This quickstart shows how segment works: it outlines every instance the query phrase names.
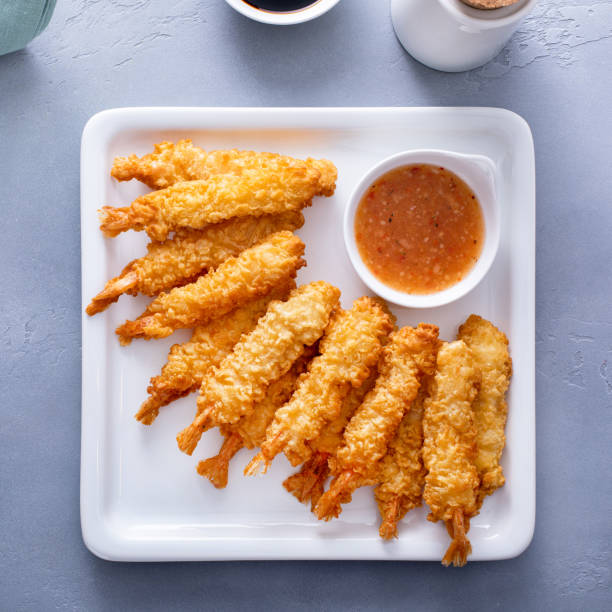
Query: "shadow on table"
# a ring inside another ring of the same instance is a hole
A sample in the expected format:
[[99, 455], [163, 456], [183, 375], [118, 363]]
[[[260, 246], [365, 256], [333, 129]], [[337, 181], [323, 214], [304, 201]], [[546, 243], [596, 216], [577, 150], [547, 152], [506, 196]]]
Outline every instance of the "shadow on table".
[[[0, 56], [0, 101], [4, 99], [20, 103], [24, 100], [32, 100], [32, 92], [41, 86], [45, 78], [44, 70], [41, 66], [38, 58], [26, 48], [12, 53]], [[3, 112], [7, 110], [3, 107]]]
[[256, 22], [240, 14], [228, 7], [225, 22], [236, 56], [236, 63], [247, 67], [254, 75], [258, 82], [276, 92], [282, 97], [283, 93], [295, 90], [295, 78], [300, 80], [300, 89], [305, 87], [316, 90], [327, 86], [346, 65], [346, 55], [351, 53], [350, 47], [343, 47], [339, 52], [337, 44], [339, 39], [346, 39], [346, 31], [357, 25], [356, 15], [347, 8], [346, 3], [341, 2], [327, 13], [316, 19], [300, 24], [288, 26], [275, 26]]
[[105, 601], [106, 609], [137, 607], [141, 609], [170, 610], [180, 606], [184, 609], [221, 610], [395, 610], [480, 610], [511, 603], [519, 610], [533, 596], [534, 584], [525, 589], [527, 562], [523, 556], [515, 560], [493, 563], [473, 563], [459, 570], [447, 569], [436, 563], [392, 562], [300, 562], [206, 563], [112, 563], [91, 559], [88, 564], [95, 576], [92, 581], [98, 596], [90, 596], [92, 601]]

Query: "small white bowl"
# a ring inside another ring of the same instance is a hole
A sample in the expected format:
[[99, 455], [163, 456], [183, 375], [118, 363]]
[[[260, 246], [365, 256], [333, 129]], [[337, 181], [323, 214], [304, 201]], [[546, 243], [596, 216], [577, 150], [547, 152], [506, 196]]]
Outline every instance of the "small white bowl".
[[[486, 157], [478, 155], [469, 155], [440, 150], [411, 150], [394, 155], [378, 163], [363, 177], [354, 190], [345, 209], [343, 229], [346, 248], [352, 264], [362, 281], [374, 292], [388, 301], [401, 306], [416, 308], [430, 308], [450, 303], [462, 297], [474, 288], [486, 274], [494, 261], [498, 249], [500, 237], [500, 206], [496, 195], [495, 176], [495, 167], [492, 161]], [[393, 289], [376, 278], [363, 261], [357, 247], [354, 228], [356, 211], [363, 196], [370, 185], [381, 176], [392, 169], [411, 164], [429, 164], [443, 167], [457, 174], [474, 192], [481, 206], [485, 225], [485, 240], [480, 257], [470, 272], [458, 283], [444, 290], [426, 295], [408, 293]]]
[[327, 12], [337, 4], [340, 0], [321, 0], [315, 1], [310, 5], [298, 10], [286, 12], [278, 12], [265, 10], [256, 8], [247, 3], [242, 0], [226, 0], [227, 3], [237, 11], [249, 18], [263, 23], [275, 25], [292, 25], [308, 21], [316, 18]]

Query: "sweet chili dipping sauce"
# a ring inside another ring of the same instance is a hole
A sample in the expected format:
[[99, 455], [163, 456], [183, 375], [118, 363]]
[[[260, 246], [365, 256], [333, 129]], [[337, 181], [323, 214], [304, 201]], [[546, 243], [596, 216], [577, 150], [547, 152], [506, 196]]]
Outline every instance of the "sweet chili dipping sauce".
[[364, 263], [379, 280], [393, 289], [412, 294], [431, 294], [447, 288], [462, 280], [472, 268], [481, 254], [485, 231], [482, 210], [474, 193], [464, 181], [452, 172], [442, 167], [424, 164], [414, 164], [393, 169], [376, 180], [367, 190], [357, 208], [355, 219], [355, 233], [357, 246]]

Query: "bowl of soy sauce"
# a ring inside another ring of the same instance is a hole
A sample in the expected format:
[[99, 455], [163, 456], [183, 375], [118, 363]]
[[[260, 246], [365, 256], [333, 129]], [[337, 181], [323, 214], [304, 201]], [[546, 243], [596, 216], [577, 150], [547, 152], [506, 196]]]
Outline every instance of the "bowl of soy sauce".
[[328, 11], [340, 1], [338, 0], [225, 0], [229, 5], [242, 14], [259, 22], [276, 25], [290, 25], [312, 20]]

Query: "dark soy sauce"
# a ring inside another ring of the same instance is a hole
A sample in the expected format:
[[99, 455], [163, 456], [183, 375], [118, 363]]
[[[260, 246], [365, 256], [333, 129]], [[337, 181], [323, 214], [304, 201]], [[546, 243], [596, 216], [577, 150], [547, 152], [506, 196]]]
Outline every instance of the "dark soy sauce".
[[258, 9], [274, 12], [289, 12], [299, 10], [315, 4], [319, 0], [242, 0], [246, 3]]

